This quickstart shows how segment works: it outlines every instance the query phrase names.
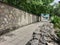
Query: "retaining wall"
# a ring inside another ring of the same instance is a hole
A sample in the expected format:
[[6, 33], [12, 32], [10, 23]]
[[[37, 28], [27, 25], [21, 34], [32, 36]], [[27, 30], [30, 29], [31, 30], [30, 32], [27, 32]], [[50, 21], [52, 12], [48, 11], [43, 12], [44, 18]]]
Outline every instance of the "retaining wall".
[[0, 2], [0, 30], [9, 28], [13, 27], [26, 25], [34, 22], [37, 22], [38, 18], [38, 16], [31, 14], [27, 13], [27, 12], [20, 10], [8, 5]]

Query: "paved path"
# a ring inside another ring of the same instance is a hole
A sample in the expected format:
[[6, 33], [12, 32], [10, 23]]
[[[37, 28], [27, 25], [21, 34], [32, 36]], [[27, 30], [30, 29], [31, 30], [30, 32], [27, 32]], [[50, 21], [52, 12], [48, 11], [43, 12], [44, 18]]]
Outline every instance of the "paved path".
[[32, 35], [32, 34], [38, 26], [44, 24], [40, 22], [39, 23], [35, 23], [27, 26], [25, 26], [14, 31], [13, 31], [1, 36], [0, 39], [0, 45], [24, 45], [31, 39]]

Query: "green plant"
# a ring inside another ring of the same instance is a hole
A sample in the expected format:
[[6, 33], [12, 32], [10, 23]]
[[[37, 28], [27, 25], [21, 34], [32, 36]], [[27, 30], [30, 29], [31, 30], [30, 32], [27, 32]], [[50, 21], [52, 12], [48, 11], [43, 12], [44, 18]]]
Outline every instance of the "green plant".
[[59, 28], [60, 30], [60, 17], [59, 17], [55, 15], [51, 17], [54, 19], [51, 19], [51, 21], [54, 25], [55, 28]]

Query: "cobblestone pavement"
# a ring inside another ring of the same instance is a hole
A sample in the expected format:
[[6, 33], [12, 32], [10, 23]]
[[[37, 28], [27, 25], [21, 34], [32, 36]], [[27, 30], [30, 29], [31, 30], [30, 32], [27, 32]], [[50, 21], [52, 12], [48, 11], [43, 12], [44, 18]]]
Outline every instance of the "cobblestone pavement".
[[26, 26], [22, 27], [18, 29], [5, 34], [1, 36], [0, 37], [0, 45], [24, 45], [31, 39], [32, 35], [32, 34], [38, 26], [42, 25], [44, 23], [39, 22], [37, 23], [36, 23]]

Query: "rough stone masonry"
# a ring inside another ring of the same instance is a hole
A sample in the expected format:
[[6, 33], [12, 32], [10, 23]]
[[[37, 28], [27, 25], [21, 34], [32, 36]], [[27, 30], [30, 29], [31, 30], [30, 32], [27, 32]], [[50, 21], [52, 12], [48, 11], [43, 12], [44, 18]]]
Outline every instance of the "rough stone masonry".
[[47, 23], [43, 24], [44, 25], [37, 27], [39, 28], [34, 31], [36, 32], [33, 32], [33, 36], [32, 39], [25, 45], [60, 45], [59, 42], [60, 44], [60, 40], [55, 33], [55, 29], [53, 28], [53, 24], [49, 23]]
[[8, 5], [4, 3], [0, 2], [0, 31], [3, 30], [5, 30], [9, 28], [21, 26], [26, 25], [32, 23], [37, 22], [37, 19], [39, 17], [33, 14], [30, 14], [26, 12], [16, 8]]

